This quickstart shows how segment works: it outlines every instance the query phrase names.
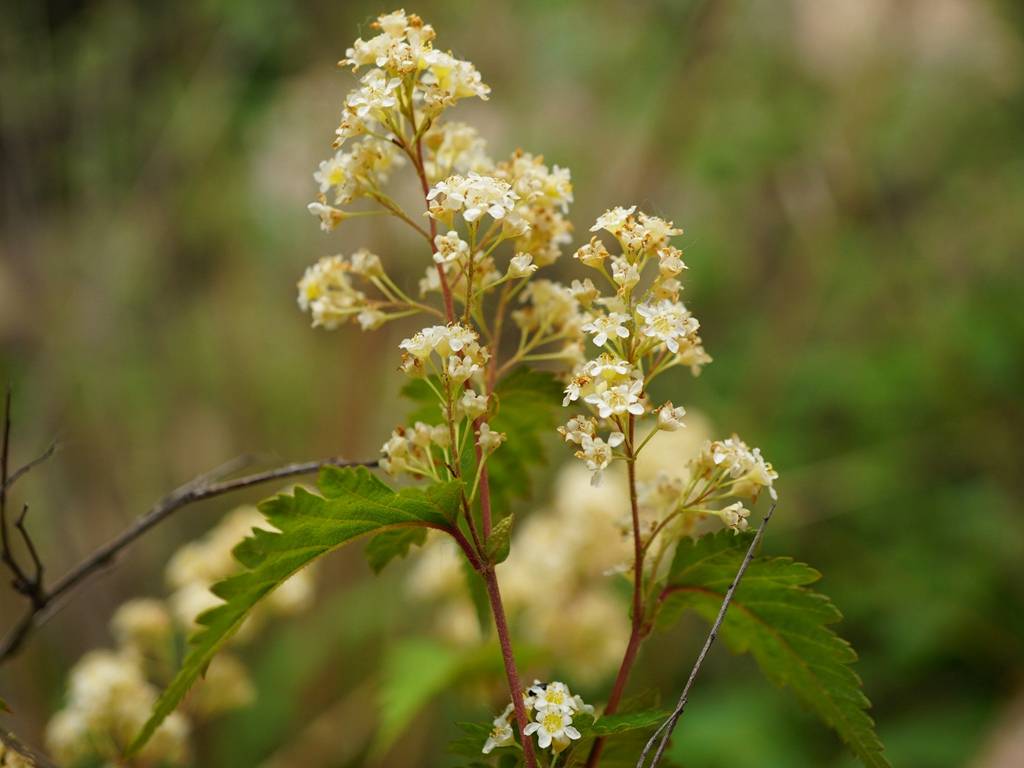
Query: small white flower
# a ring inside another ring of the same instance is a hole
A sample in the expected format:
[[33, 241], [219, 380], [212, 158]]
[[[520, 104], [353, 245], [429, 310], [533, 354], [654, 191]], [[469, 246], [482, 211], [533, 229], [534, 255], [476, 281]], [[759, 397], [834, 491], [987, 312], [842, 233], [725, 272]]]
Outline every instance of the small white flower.
[[616, 358], [609, 354], [603, 352], [599, 357], [586, 363], [583, 368], [585, 374], [593, 378], [608, 381], [620, 380], [631, 373], [634, 368], [628, 361]]
[[554, 741], [557, 751], [559, 744], [567, 746], [569, 740], [581, 739], [581, 734], [572, 724], [572, 717], [567, 713], [554, 709], [546, 709], [537, 711], [537, 720], [528, 724], [524, 729], [524, 734], [528, 736], [537, 734], [539, 747], [545, 749], [551, 746]]
[[331, 231], [342, 221], [349, 215], [343, 211], [319, 202], [312, 202], [307, 205], [307, 210], [313, 215], [319, 217], [321, 223], [320, 226], [323, 231]]
[[598, 346], [603, 346], [611, 335], [620, 338], [627, 338], [630, 334], [625, 324], [629, 319], [628, 315], [617, 312], [611, 312], [606, 315], [597, 317], [582, 326], [583, 331], [594, 335], [593, 341]]
[[745, 508], [741, 502], [735, 502], [720, 510], [718, 514], [725, 525], [731, 529], [738, 533], [747, 530], [749, 526], [748, 518], [750, 514], [749, 510]]
[[610, 255], [604, 244], [596, 237], [592, 237], [589, 243], [582, 246], [573, 254], [575, 258], [585, 265], [595, 268], [599, 268]]
[[608, 210], [597, 219], [595, 223], [590, 229], [592, 233], [603, 229], [613, 234], [620, 232], [627, 220], [636, 210], [635, 205], [628, 208], [618, 207]]
[[510, 260], [508, 271], [509, 278], [525, 278], [537, 271], [538, 267], [533, 261], [532, 255], [525, 253], [519, 253]]
[[380, 257], [363, 247], [352, 254], [350, 259], [351, 271], [355, 274], [369, 278], [382, 276], [384, 272]]
[[595, 436], [597, 425], [594, 419], [586, 416], [574, 416], [563, 426], [558, 427], [559, 434], [562, 434], [566, 442], [582, 443], [584, 436]]
[[434, 240], [436, 251], [433, 255], [433, 259], [436, 263], [443, 264], [448, 264], [463, 259], [469, 255], [469, 245], [461, 239], [456, 231], [450, 231], [444, 235], [437, 235]]
[[674, 407], [671, 401], [668, 401], [658, 409], [658, 428], [667, 431], [675, 431], [685, 426], [682, 420], [686, 412], [684, 406]]
[[574, 705], [572, 701], [572, 695], [566, 683], [556, 681], [543, 685], [536, 685], [530, 688], [530, 692], [534, 697], [534, 707], [538, 712], [551, 709], [568, 714], [574, 712]]
[[471, 390], [467, 389], [463, 394], [461, 398], [456, 404], [456, 411], [458, 415], [474, 420], [487, 412], [488, 404], [488, 396], [483, 394], [478, 394]]
[[612, 279], [619, 287], [620, 293], [624, 294], [628, 292], [639, 283], [640, 277], [640, 273], [638, 265], [633, 263], [622, 257], [615, 257], [612, 261]]
[[600, 438], [585, 434], [581, 436], [580, 450], [576, 452], [576, 456], [585, 462], [588, 470], [592, 471], [591, 485], [596, 486], [600, 484], [602, 472], [610, 463], [613, 457], [611, 446]]
[[401, 84], [400, 78], [388, 78], [384, 72], [377, 68], [366, 73], [361, 80], [363, 86], [349, 94], [345, 105], [359, 118], [383, 116], [380, 114], [397, 106], [397, 97], [396, 92]]
[[582, 281], [574, 279], [571, 284], [569, 289], [574, 297], [580, 302], [581, 306], [586, 308], [590, 307], [600, 294], [599, 291], [591, 279], [587, 278]]
[[375, 308], [367, 308], [359, 313], [356, 318], [362, 330], [373, 330], [379, 328], [387, 319], [386, 314]]
[[585, 397], [584, 401], [597, 408], [601, 419], [609, 418], [613, 415], [622, 415], [627, 413], [639, 416], [644, 414], [644, 407], [640, 399], [643, 386], [642, 380], [636, 379], [631, 382], [610, 387], [605, 387], [596, 392]]
[[480, 424], [477, 442], [485, 455], [491, 453], [495, 450], [503, 443], [506, 438], [505, 433], [492, 431], [487, 422]]
[[659, 265], [660, 274], [665, 277], [673, 277], [689, 267], [682, 260], [682, 252], [678, 249], [672, 246], [667, 246], [658, 251]]
[[686, 309], [683, 303], [663, 300], [655, 304], [642, 304], [637, 307], [638, 314], [645, 320], [639, 331], [642, 335], [662, 341], [673, 354], [678, 353], [680, 348], [679, 341], [697, 332], [700, 323]]
[[514, 709], [512, 704], [509, 703], [503, 713], [493, 720], [493, 727], [482, 749], [482, 754], [490, 754], [494, 749], [512, 745], [514, 742], [514, 736], [512, 728], [510, 724], [510, 717]]

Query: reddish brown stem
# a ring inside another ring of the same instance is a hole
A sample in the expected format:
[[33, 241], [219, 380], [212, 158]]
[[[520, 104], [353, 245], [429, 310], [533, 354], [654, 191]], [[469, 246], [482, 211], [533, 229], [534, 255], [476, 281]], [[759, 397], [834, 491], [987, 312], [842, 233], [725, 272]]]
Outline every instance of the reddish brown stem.
[[[523, 697], [523, 690], [516, 666], [511, 644], [511, 638], [493, 565], [488, 564], [479, 569], [479, 561], [471, 552], [471, 547], [464, 537], [460, 543], [470, 560], [479, 571], [484, 580], [501, 648], [506, 674], [524, 754], [525, 768], [537, 768], [532, 741], [523, 731], [528, 723]], [[491, 534], [491, 504], [487, 469], [485, 465], [481, 471], [480, 492], [484, 541]], [[417, 138], [415, 156], [411, 156], [419, 178], [428, 211], [430, 202], [425, 199], [430, 190], [424, 166], [421, 140]], [[448, 322], [453, 322], [455, 318], [451, 291], [442, 264], [437, 266]], [[436, 221], [430, 216], [429, 221], [432, 253], [436, 253]], [[477, 444], [476, 455], [478, 463], [484, 460], [481, 448]], [[479, 429], [480, 419], [474, 422], [474, 431]], [[472, 512], [467, 510], [470, 524], [472, 526]]]
[[488, 565], [480, 573], [484, 579], [501, 649], [509, 689], [511, 694], [514, 711], [523, 749], [526, 768], [536, 768], [537, 764], [533, 749], [532, 739], [523, 732], [528, 722], [524, 703], [522, 686], [516, 666], [512, 649], [510, 635], [496, 576], [493, 565]]
[[[616, 712], [638, 654], [639, 648], [649, 631], [645, 618], [645, 611], [643, 597], [643, 563], [645, 551], [641, 536], [635, 465], [635, 416], [630, 414], [628, 421], [626, 449], [634, 548], [634, 582], [630, 637], [611, 693], [603, 713], [609, 715]], [[599, 737], [594, 741], [586, 763], [586, 768], [593, 768], [598, 765], [604, 746], [604, 739]]]
[[[413, 163], [419, 178], [426, 206], [429, 212], [429, 203], [426, 199], [430, 189], [425, 170], [422, 149], [422, 140], [417, 138], [415, 155]], [[438, 273], [444, 301], [446, 318], [449, 323], [454, 322], [455, 316], [452, 296], [443, 265], [435, 264]], [[437, 252], [435, 241], [437, 233], [436, 222], [434, 218], [428, 215], [430, 235], [430, 243], [432, 254]]]

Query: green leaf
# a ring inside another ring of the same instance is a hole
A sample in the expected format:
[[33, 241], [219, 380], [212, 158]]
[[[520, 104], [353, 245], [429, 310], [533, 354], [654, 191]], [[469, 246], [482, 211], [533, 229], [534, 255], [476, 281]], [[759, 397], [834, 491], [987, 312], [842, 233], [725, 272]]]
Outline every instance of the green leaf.
[[515, 498], [528, 498], [532, 490], [530, 470], [545, 463], [544, 437], [553, 435], [561, 408], [562, 386], [552, 373], [522, 367], [515, 370], [499, 382], [495, 392], [496, 410], [489, 424], [493, 430], [507, 434], [507, 440], [488, 460], [491, 494], [495, 509], [504, 512]]
[[375, 535], [366, 547], [365, 554], [370, 566], [374, 572], [379, 574], [393, 558], [405, 558], [411, 546], [421, 546], [426, 539], [426, 528], [410, 527], [391, 530]]
[[449, 743], [447, 749], [449, 753], [466, 757], [480, 759], [482, 747], [493, 728], [488, 724], [473, 722], [459, 722], [455, 725], [463, 734]]
[[0, 711], [6, 712], [10, 713], [12, 711], [7, 703], [0, 697]]
[[511, 534], [514, 521], [514, 514], [509, 514], [495, 524], [485, 545], [487, 557], [492, 564], [496, 565], [505, 561], [509, 555]]
[[[857, 658], [851, 646], [828, 627], [842, 619], [839, 611], [827, 597], [807, 587], [820, 579], [820, 574], [811, 567], [788, 558], [755, 558], [734, 595], [719, 634], [734, 652], [750, 652], [768, 679], [781, 687], [788, 687], [805, 705], [838, 733], [856, 756], [869, 768], [889, 767], [867, 709], [871, 706], [861, 690], [861, 681], [850, 666]], [[753, 534], [736, 536], [724, 530], [716, 535], [680, 542], [668, 577], [668, 595], [661, 620], [669, 620], [689, 607], [710, 622], [715, 619], [726, 592], [746, 552]]]
[[422, 707], [431, 699], [451, 684], [461, 669], [464, 657], [462, 653], [434, 641], [420, 638], [412, 638], [393, 644], [389, 649], [383, 665], [380, 695], [381, 723], [373, 749], [374, 755], [381, 756], [391, 746]]
[[130, 753], [135, 754], [152, 735], [161, 722], [172, 712], [221, 647], [238, 629], [254, 606], [295, 573], [315, 560], [363, 534], [404, 527], [432, 527], [448, 531], [458, 509], [460, 483], [448, 483], [422, 488], [407, 488], [397, 493], [364, 468], [328, 468], [321, 471], [319, 485], [322, 496], [315, 495], [298, 486], [292, 494], [283, 494], [262, 503], [259, 509], [278, 532], [257, 529], [234, 549], [235, 556], [244, 567], [242, 572], [214, 585], [211, 591], [226, 602], [200, 615], [198, 622], [203, 626], [190, 640], [190, 646], [182, 667], [157, 702], [153, 713], [131, 746]]
[[659, 709], [628, 713], [603, 716], [594, 722], [591, 729], [596, 736], [611, 736], [641, 729], [648, 729], [660, 725], [668, 718], [671, 713]]

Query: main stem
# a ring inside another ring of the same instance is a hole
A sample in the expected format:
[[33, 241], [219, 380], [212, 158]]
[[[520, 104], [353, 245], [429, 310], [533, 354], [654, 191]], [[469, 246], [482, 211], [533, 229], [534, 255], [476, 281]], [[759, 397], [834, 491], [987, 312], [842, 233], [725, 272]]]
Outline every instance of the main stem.
[[[501, 649], [509, 691], [511, 696], [524, 754], [525, 768], [537, 768], [532, 739], [523, 732], [528, 722], [523, 698], [523, 691], [511, 644], [511, 637], [496, 575], [493, 565], [482, 560], [479, 572], [484, 581]], [[490, 533], [492, 516], [488, 474], [486, 464], [481, 471], [480, 494], [483, 529], [485, 542]], [[443, 266], [436, 264], [444, 300], [446, 320], [450, 323], [455, 321], [453, 299]], [[425, 200], [430, 188], [424, 166], [421, 139], [416, 139], [415, 155], [413, 160]], [[434, 241], [436, 235], [436, 222], [431, 216], [429, 220], [432, 253], [437, 251]], [[478, 444], [476, 448], [478, 463], [485, 460]], [[474, 425], [474, 429], [479, 429], [479, 419]], [[484, 558], [486, 553], [481, 552], [479, 557]], [[488, 395], [493, 387], [488, 386]]]
[[517, 723], [520, 733], [526, 768], [536, 768], [537, 764], [533, 749], [532, 739], [523, 733], [528, 721], [522, 693], [522, 686], [516, 666], [512, 649], [510, 635], [495, 571], [493, 565], [488, 564], [481, 570], [481, 575], [484, 579], [501, 649], [509, 689], [512, 694], [512, 702]]
[[[454, 322], [455, 318], [452, 295], [447, 279], [444, 266], [437, 262], [436, 266], [444, 300], [446, 318], [448, 323]], [[429, 212], [429, 203], [426, 199], [430, 189], [424, 166], [421, 139], [417, 139], [415, 145], [415, 158], [414, 163], [420, 182], [426, 205]], [[430, 244], [432, 255], [438, 251], [435, 243], [437, 232], [436, 221], [433, 217], [428, 215], [428, 219], [430, 234]]]
[[[641, 536], [635, 465], [635, 418], [631, 413], [628, 420], [627, 449], [627, 461], [634, 548], [634, 582], [630, 637], [611, 692], [604, 710], [605, 715], [615, 714], [620, 703], [638, 654], [640, 646], [650, 630], [645, 620], [645, 611], [643, 595], [643, 570], [644, 548]], [[598, 765], [604, 746], [604, 738], [600, 737], [595, 740], [587, 759], [586, 768], [593, 768]]]

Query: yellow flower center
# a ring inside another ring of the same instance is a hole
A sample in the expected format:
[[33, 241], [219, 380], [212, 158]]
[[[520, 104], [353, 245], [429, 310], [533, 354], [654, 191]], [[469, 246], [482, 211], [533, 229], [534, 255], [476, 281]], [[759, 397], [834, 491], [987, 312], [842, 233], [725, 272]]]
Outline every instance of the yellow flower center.
[[545, 714], [542, 723], [544, 727], [550, 734], [560, 730], [562, 726], [562, 714], [555, 712], [550, 712]]

